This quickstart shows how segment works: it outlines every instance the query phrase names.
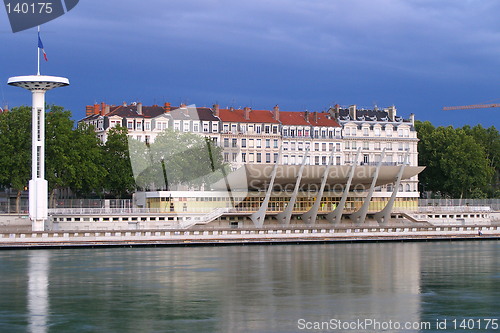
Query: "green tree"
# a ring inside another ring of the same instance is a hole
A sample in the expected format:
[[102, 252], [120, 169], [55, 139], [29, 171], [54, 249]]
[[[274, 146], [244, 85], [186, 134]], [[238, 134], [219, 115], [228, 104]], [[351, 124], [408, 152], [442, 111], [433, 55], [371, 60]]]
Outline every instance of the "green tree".
[[20, 212], [20, 202], [21, 192], [27, 187], [31, 174], [31, 108], [26, 106], [22, 106], [0, 114], [0, 184], [6, 187], [11, 188], [17, 191], [16, 202], [16, 212]]
[[85, 125], [79, 125], [73, 132], [73, 146], [76, 153], [73, 160], [73, 166], [76, 175], [70, 183], [70, 187], [73, 191], [81, 196], [87, 197], [94, 196], [102, 196], [104, 179], [107, 177], [107, 172], [103, 162], [103, 148], [93, 126]]
[[50, 202], [54, 201], [58, 190], [71, 187], [78, 175], [76, 170], [75, 161], [79, 153], [75, 148], [74, 122], [71, 119], [71, 112], [59, 106], [52, 105], [46, 115], [46, 131], [45, 136], [46, 148], [45, 152], [46, 170], [46, 178], [48, 182], [50, 197]]
[[104, 149], [103, 160], [107, 175], [104, 181], [104, 185], [106, 192], [116, 198], [122, 198], [130, 195], [135, 188], [135, 181], [133, 175], [130, 159], [127, 134], [128, 132], [126, 128], [122, 127], [115, 127], [110, 130], [108, 134], [107, 140], [103, 148]]
[[461, 198], [470, 197], [485, 197], [493, 172], [493, 168], [491, 167], [484, 148], [470, 135], [463, 129], [455, 129], [451, 126], [434, 128], [429, 122], [417, 122], [416, 127], [420, 141], [418, 145], [419, 153], [419, 164], [427, 167], [420, 175], [420, 181], [426, 185], [426, 189], [453, 197]]

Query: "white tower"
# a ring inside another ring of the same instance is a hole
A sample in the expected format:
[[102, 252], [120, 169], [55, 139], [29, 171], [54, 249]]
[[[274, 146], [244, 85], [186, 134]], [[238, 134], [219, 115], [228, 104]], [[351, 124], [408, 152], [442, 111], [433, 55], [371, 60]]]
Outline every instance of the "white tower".
[[32, 91], [32, 178], [29, 182], [29, 215], [32, 222], [33, 231], [43, 231], [48, 215], [48, 185], [45, 177], [45, 92], [52, 89], [69, 85], [68, 78], [39, 75], [32, 76], [21, 76], [9, 78], [8, 84], [26, 89]]

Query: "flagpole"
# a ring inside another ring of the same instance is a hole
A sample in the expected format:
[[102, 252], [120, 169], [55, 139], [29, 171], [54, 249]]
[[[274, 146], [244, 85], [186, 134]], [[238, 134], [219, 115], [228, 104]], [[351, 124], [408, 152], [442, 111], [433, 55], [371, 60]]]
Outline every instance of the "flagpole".
[[[37, 40], [37, 58], [38, 60], [37, 65], [38, 63], [37, 71], [37, 75], [40, 75], [40, 48], [38, 47], [38, 38]], [[37, 39], [38, 37], [39, 39], [40, 28], [39, 24], [38, 27], [38, 32]]]

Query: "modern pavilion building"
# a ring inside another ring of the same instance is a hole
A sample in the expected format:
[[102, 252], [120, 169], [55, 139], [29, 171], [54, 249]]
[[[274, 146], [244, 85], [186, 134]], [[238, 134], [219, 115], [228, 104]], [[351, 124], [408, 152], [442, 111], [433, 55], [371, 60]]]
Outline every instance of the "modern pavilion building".
[[87, 106], [87, 117], [79, 122], [94, 125], [101, 140], [105, 141], [110, 128], [120, 125], [128, 129], [130, 137], [145, 143], [153, 142], [158, 134], [168, 128], [178, 131], [194, 133], [209, 137], [223, 148], [223, 160], [231, 166], [231, 172], [212, 185], [210, 191], [157, 191], [136, 193], [134, 198], [136, 207], [153, 208], [168, 215], [170, 220], [185, 226], [208, 223], [220, 226], [262, 226], [268, 224], [293, 224], [326, 222], [339, 223], [351, 221], [357, 223], [369, 220], [387, 223], [394, 214], [416, 209], [418, 197], [418, 173], [424, 169], [418, 166], [417, 138], [413, 115], [406, 119], [396, 115], [396, 107], [365, 109], [359, 109], [355, 105], [345, 108], [337, 105], [326, 112], [281, 111], [277, 105], [271, 110], [253, 110], [249, 108], [220, 108], [217, 104], [210, 108], [181, 105], [176, 107], [169, 105], [145, 107], [140, 103], [124, 104], [120, 106], [97, 105]]

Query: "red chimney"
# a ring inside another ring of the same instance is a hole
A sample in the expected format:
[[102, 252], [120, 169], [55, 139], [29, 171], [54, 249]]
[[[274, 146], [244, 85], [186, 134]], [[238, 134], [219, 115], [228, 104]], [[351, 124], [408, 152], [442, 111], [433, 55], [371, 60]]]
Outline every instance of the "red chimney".
[[100, 106], [100, 112], [101, 116], [103, 116], [107, 114], [108, 112], [109, 114], [109, 107], [106, 103], [102, 102]]
[[221, 116], [220, 115], [220, 111], [219, 106], [218, 104], [214, 104], [212, 110], [213, 114], [217, 117]]
[[171, 104], [167, 102], [165, 102], [164, 105], [164, 111], [165, 113], [170, 112], [171, 108]]
[[250, 115], [251, 109], [250, 107], [245, 107], [244, 110], [244, 117], [247, 121], [248, 120], [250, 119]]
[[277, 104], [273, 109], [273, 118], [278, 121], [279, 121], [279, 107]]
[[92, 113], [96, 114], [100, 114], [99, 104], [98, 106], [98, 104], [94, 104], [94, 112]]
[[92, 105], [87, 105], [86, 108], [86, 116], [90, 116], [94, 114], [93, 111], [94, 110]]
[[306, 110], [304, 113], [304, 119], [307, 121], [309, 121], [309, 111]]

